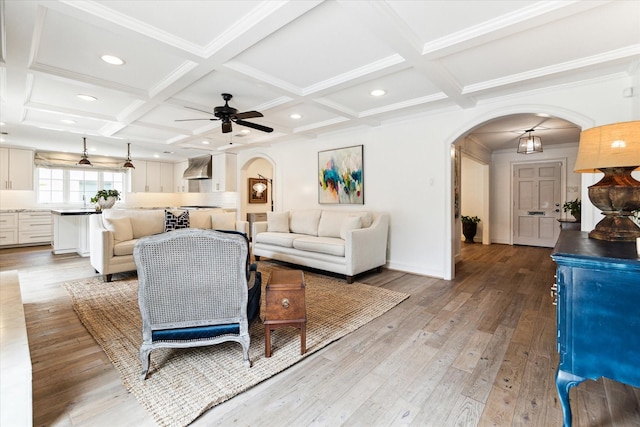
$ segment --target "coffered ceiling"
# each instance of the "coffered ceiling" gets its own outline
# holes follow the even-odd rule
[[[498,97],[616,74],[632,75],[640,70],[640,2],[634,1],[116,1],[35,1],[3,0],[2,5],[2,38],[0,87],[3,145],[80,152],[83,135],[95,154],[125,157],[127,141],[131,143],[133,157],[177,160],[226,149],[233,151],[293,139],[315,138],[323,133],[353,126],[373,126],[405,115],[448,109],[466,109]],[[515,115],[486,125],[471,136],[492,150],[510,146],[525,129],[535,126],[549,135],[545,143],[576,142],[579,129],[566,122],[532,115]],[[230,105],[240,111],[259,110],[265,117],[246,120],[274,128],[272,134],[233,124],[233,132],[222,134],[219,121],[211,121],[213,108],[224,104],[221,93],[232,93]],[[105,53],[124,59],[124,65],[110,65],[100,59]],[[76,95],[91,95],[97,99],[89,103]],[[384,96],[371,96],[373,89],[385,90]]]

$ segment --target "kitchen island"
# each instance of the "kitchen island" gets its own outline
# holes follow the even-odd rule
[[[57,209],[51,210],[53,221],[53,254],[77,253],[81,256],[86,257],[90,255],[89,224],[89,215],[102,213],[92,208],[90,209]]]

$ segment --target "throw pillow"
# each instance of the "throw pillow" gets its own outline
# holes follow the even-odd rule
[[[317,209],[311,209],[309,210],[293,210],[291,213],[289,229],[294,233],[316,236],[318,235],[318,227],[320,219],[321,210]]]
[[[176,216],[171,212],[165,209],[165,226],[164,231],[166,232],[185,228],[189,228],[189,211],[183,211],[180,215]]]
[[[289,233],[289,211],[283,212],[267,212],[267,232],[278,232]]]
[[[236,214],[233,212],[226,212],[224,213],[215,213],[211,215],[212,229],[217,230],[235,230],[235,218]]]
[[[129,217],[122,217],[120,218],[114,217],[110,218],[104,218],[105,227],[114,233],[114,240],[119,242],[131,240],[133,239],[133,230],[130,219]]]
[[[337,238],[340,237],[340,233],[343,222],[346,218],[350,216],[349,212],[327,210],[323,210],[321,216],[318,227],[318,236],[325,237],[333,237]]]
[[[354,217],[349,217],[344,220],[341,227],[340,232],[340,237],[345,241],[347,232],[353,230],[362,228],[362,219],[358,215]]]

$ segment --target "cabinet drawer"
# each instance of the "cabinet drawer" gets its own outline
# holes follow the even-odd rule
[[[33,232],[41,233],[45,233],[52,234],[52,224],[49,222],[37,222],[29,223],[21,222],[19,228],[20,233],[35,233]]]
[[[17,230],[0,230],[0,245],[13,245],[18,243],[18,235]]]
[[[49,228],[48,232],[19,232],[19,239],[18,244],[40,243],[45,243],[50,244],[52,239],[51,231]]]
[[[18,214],[16,213],[1,213],[0,216],[0,229],[8,229],[17,228],[18,226]]]
[[[45,212],[21,212],[19,213],[19,217],[20,221],[50,221],[51,219],[51,213],[47,211],[43,211]]]

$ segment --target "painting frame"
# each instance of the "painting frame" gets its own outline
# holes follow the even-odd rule
[[[249,195],[248,202],[251,204],[256,204],[267,203],[267,191],[269,184],[266,179],[258,178],[248,178],[248,197]],[[267,187],[260,195],[253,189],[253,186],[258,183],[264,183]]]
[[[318,152],[318,204],[347,204],[364,205],[364,179],[363,144],[341,148],[326,150]]]

